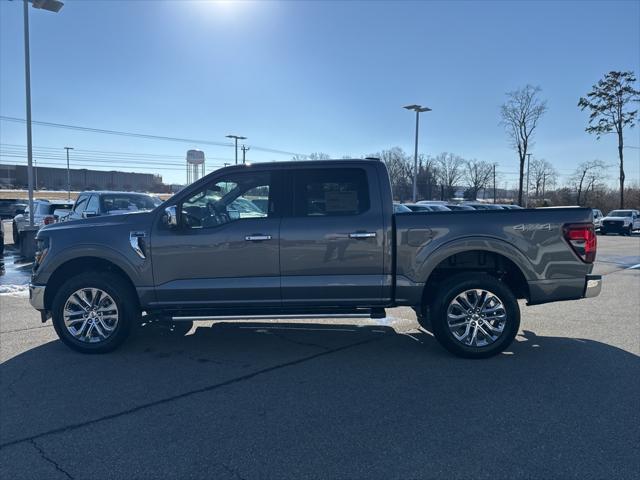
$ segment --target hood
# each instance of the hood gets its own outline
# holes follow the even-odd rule
[[[133,228],[140,229],[144,229],[148,227],[153,217],[153,211],[142,211],[140,212],[132,212],[124,214],[99,216],[76,220],[72,220],[48,225],[42,228],[39,232],[46,233],[52,233],[60,231],[85,229],[86,228],[107,228],[118,225],[129,225]]]
[[[604,217],[603,216],[602,221],[608,220],[606,221],[624,221],[631,222],[632,218],[633,217],[625,216],[626,217],[619,216],[621,217],[615,216],[605,216],[607,217]]]

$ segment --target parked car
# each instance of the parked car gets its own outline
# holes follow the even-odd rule
[[[476,210],[473,207],[466,205],[451,203],[447,203],[445,206],[451,210],[454,211],[461,211],[465,210],[468,211],[472,211]]]
[[[54,213],[56,210],[69,208],[73,205],[73,201],[61,200],[51,200],[37,199],[33,201],[34,207],[34,225],[40,227],[56,222],[57,218]],[[27,205],[24,211],[18,210],[20,213],[13,218],[13,239],[16,246],[20,245],[21,239],[21,234],[25,227],[29,225],[29,209]]]
[[[4,252],[5,243],[4,240],[4,226],[2,221],[0,218],[0,256],[2,256]]]
[[[106,215],[115,215],[128,213],[148,211],[157,207],[162,201],[158,198],[144,193],[126,192],[102,191],[87,191],[79,194],[69,213],[63,220],[68,221]]]
[[[600,230],[602,234],[615,233],[622,235],[631,235],[632,231],[640,228],[640,213],[638,210],[626,209],[612,210],[607,216],[602,218]]]
[[[600,231],[602,224],[602,220],[604,217],[600,209],[592,209],[593,213],[594,229],[595,227],[596,231]]]
[[[515,210],[524,209],[521,206],[513,204],[495,204],[497,205],[504,209],[509,210]]]
[[[468,202],[466,203],[461,204],[467,206],[468,206],[476,210],[506,210],[500,206],[496,204],[480,203],[476,203]]]
[[[25,210],[26,206],[25,202],[23,200],[13,199],[0,199],[0,220],[13,218],[16,215],[21,211]]]
[[[154,210],[132,215],[116,215],[48,225],[39,231],[29,299],[45,321],[51,317],[57,334],[67,346],[85,353],[107,352],[119,346],[142,320],[164,322],[190,330],[192,321],[232,316],[243,318],[279,318],[304,315],[383,318],[387,307],[410,306],[416,311],[418,320],[446,349],[460,356],[478,358],[494,355],[509,347],[520,327],[519,298],[533,304],[598,296],[602,277],[591,274],[597,245],[591,209],[528,210],[517,217],[506,210],[457,212],[453,215],[394,214],[390,183],[385,164],[375,160],[345,160],[266,163],[222,168],[193,183]],[[233,216],[228,207],[239,199],[251,198],[258,193],[268,197],[269,208],[262,217]]]
[[[447,211],[451,211],[451,209],[441,204],[422,204],[419,203],[415,204],[403,204],[413,212],[421,212],[419,211],[426,212]]]
[[[393,203],[393,213],[397,214],[398,213],[409,213],[412,211],[406,205],[398,203]]]

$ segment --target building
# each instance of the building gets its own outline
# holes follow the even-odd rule
[[[85,190],[108,190],[154,192],[164,192],[167,188],[162,182],[162,175],[154,174],[113,171],[106,171],[83,169],[69,169],[71,189],[76,191]],[[34,167],[34,185],[37,189],[60,190],[67,190],[67,170],[64,168]],[[28,188],[27,165],[11,165],[1,164],[0,169],[0,188]]]

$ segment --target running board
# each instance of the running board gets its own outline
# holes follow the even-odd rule
[[[385,314],[384,309],[377,309],[367,313],[324,314],[320,313],[316,314],[280,314],[258,315],[208,315],[186,316],[171,316],[172,321],[199,321],[222,320],[262,320],[285,319],[322,319],[329,318],[333,319],[348,318],[384,318]]]

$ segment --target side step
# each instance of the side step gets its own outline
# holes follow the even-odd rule
[[[348,318],[365,318],[380,319],[386,317],[386,313],[384,308],[371,309],[369,313],[347,313],[327,314],[323,313],[311,314],[279,314],[257,315],[213,315],[171,316],[172,321],[195,321],[218,320],[262,320],[285,319],[299,319]]]

